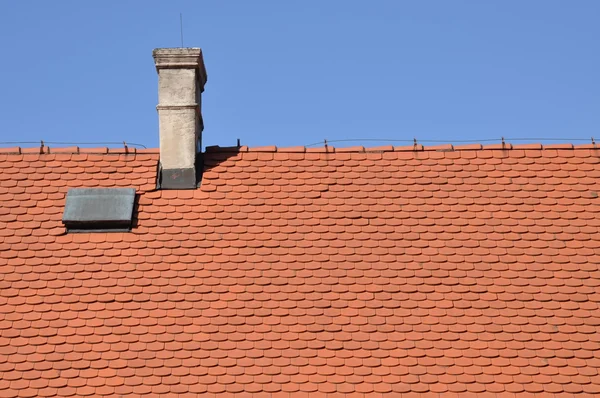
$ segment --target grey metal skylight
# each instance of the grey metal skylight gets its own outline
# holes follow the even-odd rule
[[[66,202],[62,220],[69,232],[89,232],[112,231],[127,231],[131,229],[133,216],[135,197],[135,188],[72,188],[67,192]]]

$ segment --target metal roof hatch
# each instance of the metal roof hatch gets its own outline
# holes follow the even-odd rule
[[[62,220],[66,227],[68,232],[91,232],[130,231],[132,226],[135,198],[135,188],[72,188],[67,192],[66,202]]]

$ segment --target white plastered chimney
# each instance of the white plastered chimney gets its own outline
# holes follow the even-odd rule
[[[158,88],[158,102],[157,109],[159,118],[160,158],[161,173],[159,180],[162,189],[195,189],[197,182],[196,158],[201,149],[201,136],[203,129],[203,122],[201,112],[201,94],[204,90],[204,86],[207,80],[207,75],[203,60],[201,48],[161,48],[153,50],[153,55],[159,79]]]

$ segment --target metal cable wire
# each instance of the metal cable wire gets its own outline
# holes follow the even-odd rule
[[[342,142],[393,142],[416,143],[469,143],[492,142],[530,141],[590,141],[595,144],[594,137],[588,139],[578,138],[545,138],[538,137],[534,138],[511,138],[489,139],[457,140],[451,140],[447,141],[443,140],[419,139],[394,139],[376,138],[378,139],[368,138],[342,139],[330,140],[325,139],[322,141],[305,145],[305,147],[309,147],[317,145]],[[51,141],[0,141],[0,145],[38,144],[44,145],[48,144],[57,145],[123,145],[140,147],[146,149],[148,148],[143,144],[119,142],[73,142]]]
[[[135,146],[147,149],[146,145],[135,143],[127,142],[71,142],[49,141],[0,141],[0,145],[9,145],[28,144],[47,145],[45,144],[60,145],[106,145]]]

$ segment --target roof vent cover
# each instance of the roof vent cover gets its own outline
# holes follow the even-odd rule
[[[68,191],[66,199],[66,203],[62,221],[70,232],[84,232],[127,231],[131,230],[135,198],[135,188],[73,188]]]

